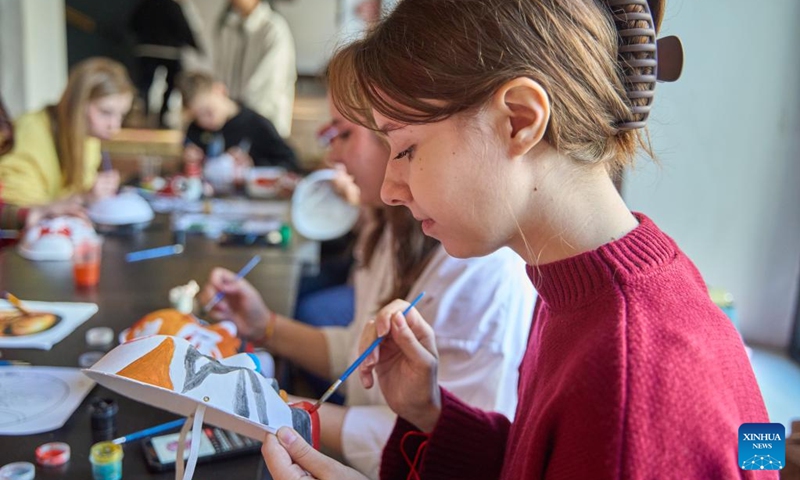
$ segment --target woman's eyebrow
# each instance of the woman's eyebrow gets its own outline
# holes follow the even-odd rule
[[[385,125],[377,127],[379,132],[386,136],[395,131],[401,130],[407,127],[404,124],[403,126],[392,123],[386,123]]]

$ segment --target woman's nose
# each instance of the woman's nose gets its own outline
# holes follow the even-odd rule
[[[406,179],[406,172],[403,170],[408,168],[401,164],[404,162],[392,162],[391,160],[387,166],[385,175],[380,194],[383,202],[388,205],[394,206],[403,205],[407,205],[410,201],[412,197]]]

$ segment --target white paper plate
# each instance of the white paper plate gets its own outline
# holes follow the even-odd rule
[[[335,170],[327,169],[314,172],[302,180],[298,185],[292,197],[292,210],[291,214],[294,227],[304,237],[314,240],[328,240],[340,237],[350,231],[358,219],[359,213],[358,207],[349,204],[334,191],[331,181],[337,174]]]

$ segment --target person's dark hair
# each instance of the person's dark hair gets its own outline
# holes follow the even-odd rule
[[[1,98],[0,99],[0,155],[7,153],[13,149],[14,143],[13,124],[9,115]]]
[[[403,0],[387,17],[362,39],[349,44],[336,53],[329,66],[329,83],[335,106],[349,119],[371,128],[372,108],[384,116],[402,123],[429,123],[481,109],[501,85],[517,77],[529,77],[542,85],[551,101],[551,117],[545,138],[554,148],[579,162],[590,163],[606,162],[610,170],[617,170],[632,160],[639,146],[646,146],[645,131],[619,128],[623,124],[640,119],[633,107],[648,102],[646,98],[629,100],[623,78],[630,74],[652,75],[653,67],[622,67],[618,58],[620,42],[630,44],[650,42],[647,36],[621,38],[606,1],[594,0]],[[657,23],[663,13],[662,0],[649,0]],[[648,25],[644,20],[632,19],[618,28],[635,29]],[[643,13],[642,5],[625,5],[625,12]]]

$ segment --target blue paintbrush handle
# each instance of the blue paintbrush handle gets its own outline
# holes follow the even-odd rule
[[[175,244],[176,245],[171,245],[160,247],[129,253],[126,256],[126,262],[133,262],[164,257],[182,253],[184,249],[183,245]]]
[[[385,336],[381,336],[376,339],[340,377],[338,380],[333,383],[312,408],[312,412],[317,410],[325,401],[333,395],[338,388],[353,372],[385,338]],[[402,313],[405,316],[419,301],[425,293],[424,291],[418,295]]]
[[[255,255],[237,274],[235,278],[237,281],[243,278],[260,262],[261,258],[259,255]],[[204,311],[209,312],[212,310],[215,305],[221,301],[224,296],[224,292],[218,291],[210,301],[209,301],[204,308]]]
[[[376,339],[342,375],[340,379],[343,383],[352,373],[370,354],[380,343],[384,340],[385,336],[381,336]],[[402,313],[405,316],[419,301],[426,292],[421,292],[409,305]]]
[[[113,443],[120,444],[137,440],[173,429],[181,426],[185,423],[186,419],[181,419],[145,429],[113,440]]]

